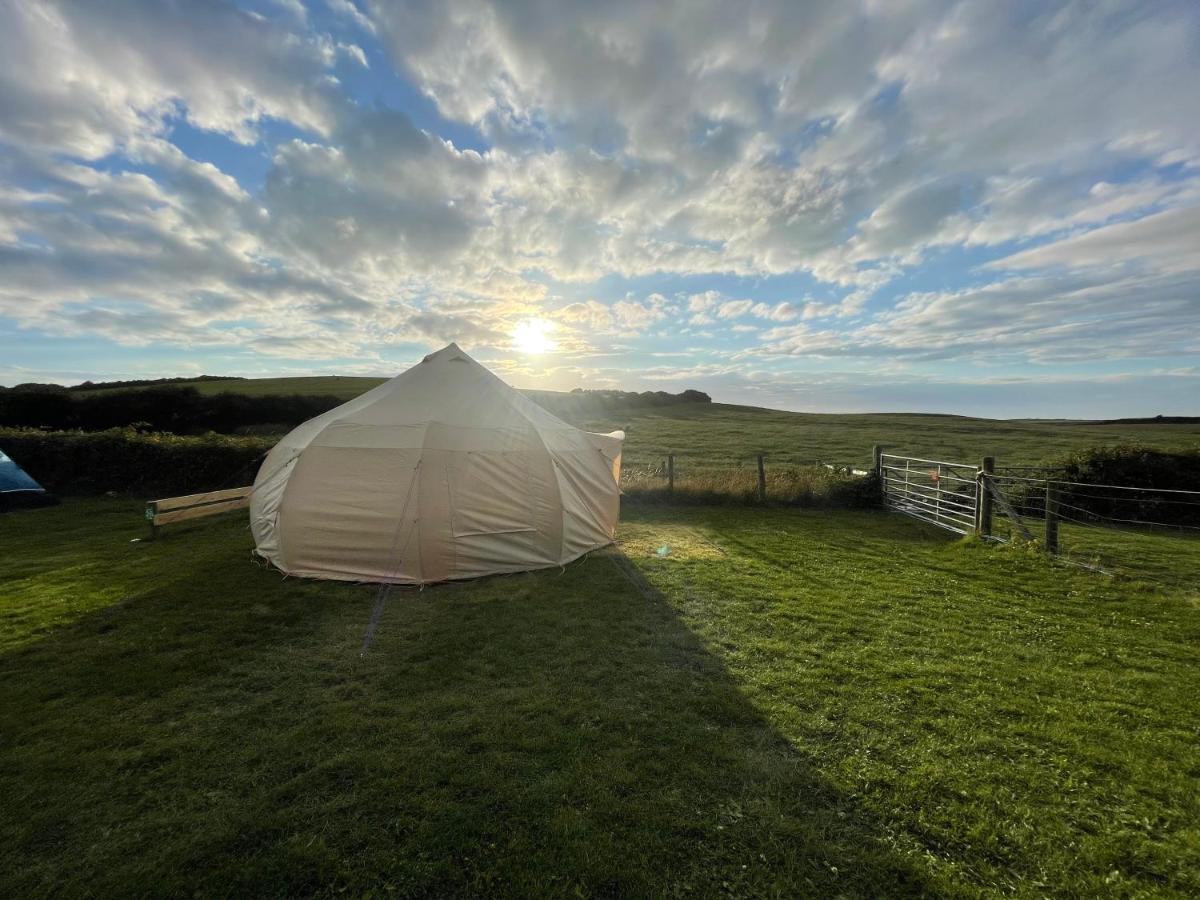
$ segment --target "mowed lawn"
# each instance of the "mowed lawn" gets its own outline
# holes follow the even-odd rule
[[[138,503],[100,499],[0,517],[0,895],[375,895],[1194,896],[1200,893],[1200,605],[1194,592],[1169,593],[1052,564],[1033,551],[960,542],[900,517],[874,512],[627,506],[620,545],[559,570],[391,593],[370,652],[359,652],[377,592],[371,587],[285,579],[253,562],[244,518],[184,527],[145,544]]]

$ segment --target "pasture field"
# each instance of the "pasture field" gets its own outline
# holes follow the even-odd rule
[[[805,463],[815,461],[864,467],[870,462],[872,444],[886,443],[894,453],[976,464],[984,455],[995,455],[999,464],[1027,464],[1056,459],[1068,452],[1106,444],[1137,443],[1165,450],[1200,446],[1200,424],[1113,424],[1065,420],[995,420],[946,415],[890,413],[872,414],[826,414],[798,413],[726,404],[683,403],[655,408],[631,408],[598,415],[567,416],[574,424],[597,431],[627,430],[626,465],[634,469],[660,465],[668,453],[676,453],[679,471],[752,464],[758,452],[778,463]],[[383,381],[377,378],[317,376],[183,383],[204,393],[295,394],[332,395],[347,401]]]
[[[1164,590],[1060,566],[1030,548],[984,546],[885,512],[626,505],[618,546],[556,570],[391,593],[372,649],[359,655],[376,588],[284,578],[254,562],[244,516],[180,527],[147,544],[137,502],[96,498],[0,516],[0,896],[246,894],[763,896],[1196,896],[1200,891],[1200,758],[1200,601],[1194,592]]]
[[[1044,420],[994,420],[930,414],[822,414],[798,413],[714,403],[685,404],[598,417],[580,423],[595,431],[627,427],[626,459],[631,466],[660,465],[667,453],[675,452],[678,472],[733,463],[751,467],[757,453],[766,453],[769,463],[802,463],[816,461],[869,468],[872,444],[883,443],[894,453],[977,465],[984,455],[996,456],[998,465],[1017,465],[1057,460],[1069,452],[1107,444],[1138,443],[1165,450],[1200,446],[1200,425],[1109,425],[1095,422]]]

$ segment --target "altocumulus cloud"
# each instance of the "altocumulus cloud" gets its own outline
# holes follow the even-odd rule
[[[110,341],[112,371],[128,369],[130,346],[209,354],[227,367],[378,366],[456,336],[496,362],[509,357],[508,334],[523,317],[555,322],[559,355],[531,366],[508,361],[513,376],[548,383],[695,384],[728,396],[810,406],[820,385],[855,406],[845,386],[857,378],[879,399],[890,384],[982,386],[1024,391],[1030,377],[1100,384],[1155,376],[1185,406],[1200,324],[1200,10],[1193,3],[775,2],[389,2],[382,0],[260,0],[187,4],[10,0],[0,7],[0,339],[37,341],[50,356],[64,339]]]

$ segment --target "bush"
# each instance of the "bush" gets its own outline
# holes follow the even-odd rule
[[[0,391],[0,427],[29,427],[59,430],[79,429],[97,431],[143,423],[152,430],[180,434],[201,434],[211,431],[228,433],[269,423],[278,423],[285,431],[342,403],[339,397],[319,395],[274,395],[254,396],[227,392],[208,396],[191,387],[151,387],[138,390],[116,390],[76,396],[65,392],[22,390]]]
[[[0,447],[47,490],[63,494],[97,494],[112,491],[132,494],[149,499],[251,484],[257,470],[257,461],[276,443],[271,439],[211,434],[189,437],[157,433],[144,434],[131,429],[115,429],[89,433],[0,428]]]
[[[1200,491],[1200,448],[1181,451],[1164,451],[1138,445],[1099,446],[1071,454],[1055,466],[1056,476],[1064,480],[1089,484],[1128,485],[1138,487]]]
[[[1046,473],[1046,477],[1085,486],[1063,486],[1060,490],[1060,500],[1076,508],[1074,514],[1085,511],[1094,515],[1120,520],[1156,522],[1175,525],[1200,525],[1200,498],[1175,495],[1163,491],[1200,491],[1200,448],[1181,451],[1163,451],[1137,445],[1100,446],[1076,452],[1052,465]],[[1112,485],[1139,487],[1146,491],[1130,492],[1103,489]],[[1040,507],[1042,497],[1033,497],[1032,502]]]

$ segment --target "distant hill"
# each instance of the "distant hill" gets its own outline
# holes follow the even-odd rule
[[[191,387],[206,395],[230,392],[250,396],[281,395],[333,396],[345,401],[351,399],[387,380],[380,377],[350,376],[307,376],[268,378],[247,378],[219,376],[203,376],[193,379],[164,379],[157,381],[89,383],[73,386],[67,390],[84,394],[115,390],[124,390],[168,384],[179,387]]]
[[[185,377],[169,377],[154,379],[138,379],[118,381],[100,382],[87,381],[65,388],[71,392],[85,392],[110,389],[143,387],[169,385],[193,385],[214,382],[244,381],[248,380],[238,376],[201,375]]]

